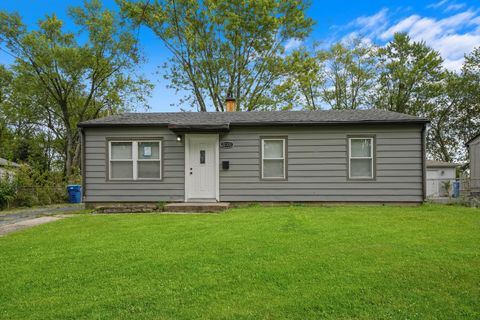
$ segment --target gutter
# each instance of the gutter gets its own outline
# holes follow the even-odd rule
[[[194,124],[188,125],[181,125],[184,127],[195,127],[196,129],[217,127],[222,129],[230,127],[274,126],[297,126],[320,125],[335,125],[358,124],[427,124],[431,121],[424,119],[420,119],[416,120],[397,120],[393,121],[377,120],[351,121],[333,121],[299,122],[284,122],[280,121],[270,122],[246,122],[226,123],[218,125],[211,125],[207,124],[203,125],[198,125]],[[168,127],[172,126],[172,128],[181,127],[178,125],[167,123],[79,123],[78,128],[95,127],[99,128],[112,127]]]
[[[172,131],[177,133],[194,132],[229,132],[230,128],[229,124],[221,124],[217,125],[205,124],[194,125],[184,124],[171,124],[167,127]]]
[[[423,201],[426,201],[427,196],[426,185],[426,134],[427,124],[429,123],[425,123],[422,128],[421,133],[421,137],[422,141],[421,145],[422,161],[422,195]]]
[[[85,147],[86,149],[85,142],[85,133],[83,128],[79,127],[80,134],[81,152],[81,163],[80,167],[81,171],[81,176],[82,182],[81,180],[82,196],[82,203],[86,196],[86,181],[85,162],[86,156]]]

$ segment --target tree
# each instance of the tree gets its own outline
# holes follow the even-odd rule
[[[325,81],[322,96],[324,101],[333,109],[356,109],[367,106],[372,89],[375,83],[375,79],[377,75],[376,48],[362,39],[358,38],[346,43],[339,42],[335,44],[319,58],[325,60]]]
[[[436,97],[432,98],[433,102],[427,116],[431,121],[427,139],[427,150],[431,158],[442,161],[451,162],[455,160],[462,160],[462,156],[465,152],[460,132],[464,126],[460,110],[464,100],[463,91],[464,82],[461,75],[451,72],[446,72],[442,86]]]
[[[166,0],[139,2],[124,0],[118,0],[124,14],[137,24],[145,25],[152,30],[173,55],[166,67],[165,77],[170,81],[170,86],[179,91],[187,92],[184,102],[202,111],[213,109],[217,111],[224,111],[224,101],[227,96],[236,97],[238,109],[246,110],[275,107],[276,103],[272,98],[271,92],[285,74],[287,69],[283,60],[284,45],[288,39],[303,39],[310,31],[314,21],[305,16],[305,12],[309,5],[305,1],[295,0],[236,0],[228,1]]]
[[[435,106],[430,118],[432,122],[429,134],[429,148],[433,156],[444,161],[461,161],[466,160],[465,143],[473,136],[479,132],[480,124],[480,48],[476,48],[469,54],[465,56],[465,61],[460,73],[448,72],[444,86],[441,91],[439,98],[435,100]]]
[[[460,107],[462,118],[461,116],[464,130],[461,131],[463,141],[467,141],[474,135],[480,133],[480,47],[476,47],[470,54],[466,55],[464,64],[462,70],[463,89],[460,91],[464,93],[464,102]]]
[[[30,113],[33,122],[54,134],[62,149],[60,153],[64,160],[64,169],[67,176],[73,172],[73,168],[79,165],[80,159],[79,134],[76,126],[78,122],[123,110],[131,109],[133,100],[143,104],[151,86],[143,78],[135,76],[134,70],[140,59],[136,40],[132,34],[132,30],[113,12],[103,9],[100,1],[85,2],[83,7],[71,8],[69,14],[79,29],[77,33],[63,31],[63,22],[54,15],[48,16],[39,22],[38,30],[28,31],[18,14],[10,14],[6,12],[0,12],[0,45],[16,59],[12,68],[16,78],[23,83],[23,89],[17,88],[17,93],[24,91],[26,99],[35,114]],[[15,99],[11,96],[10,107]]]
[[[323,61],[319,57],[319,52],[314,49],[309,51],[305,46],[295,50],[285,58],[285,63],[288,67],[282,82],[271,91],[275,96],[274,100],[278,102],[284,109],[300,108],[304,109],[313,110],[321,109],[322,99],[322,91],[325,84],[324,65]]]
[[[409,36],[404,33],[396,33],[392,41],[387,44],[384,48],[379,48],[379,56],[381,68],[379,79],[379,85],[375,89],[376,94],[373,97],[372,104],[377,108],[420,116],[429,114],[429,110],[432,106],[432,99],[436,97],[441,89],[443,80],[445,75],[442,65],[443,61],[439,53],[430,48],[423,42],[412,42]]]

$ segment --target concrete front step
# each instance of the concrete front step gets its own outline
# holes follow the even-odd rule
[[[198,213],[202,213],[219,212],[224,211],[229,208],[230,204],[225,202],[204,203],[200,202],[196,203],[192,202],[186,202],[184,203],[172,203],[166,204],[163,208],[163,212],[179,212]]]

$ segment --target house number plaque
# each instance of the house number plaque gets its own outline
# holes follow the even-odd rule
[[[225,149],[229,149],[233,147],[233,142],[227,141],[224,141],[220,142],[220,148]]]

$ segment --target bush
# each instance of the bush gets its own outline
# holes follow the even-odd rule
[[[14,181],[7,173],[7,175],[0,177],[0,209],[9,208],[14,201],[15,199],[15,186]]]
[[[27,166],[22,166],[16,170],[15,175],[9,178],[5,178],[0,181],[0,208],[13,207],[28,207],[40,205],[47,205],[66,202],[67,198],[66,183],[63,179],[61,173],[55,172],[43,172],[31,168]]]

